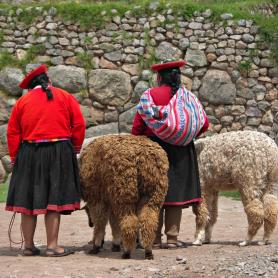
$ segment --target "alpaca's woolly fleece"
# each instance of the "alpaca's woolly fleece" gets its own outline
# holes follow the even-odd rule
[[[212,227],[216,221],[217,217],[217,200],[219,191],[236,190],[240,192],[242,201],[247,215],[249,225],[247,239],[241,245],[247,245],[252,239],[261,225],[264,223],[265,233],[263,242],[267,243],[270,235],[276,225],[278,210],[278,201],[274,194],[274,185],[278,183],[278,148],[274,141],[266,135],[262,133],[253,131],[240,131],[238,132],[231,132],[200,139],[195,142],[199,165],[201,187],[204,200],[202,204],[193,209],[196,214],[196,233],[195,244],[201,244],[203,240],[203,236],[205,233],[205,241],[209,242],[211,238]]]
[[[100,246],[104,236],[106,223],[109,217],[112,229],[113,237],[113,245],[119,245],[121,240],[124,248],[125,255],[134,249],[138,230],[141,232],[141,242],[147,253],[151,250],[157,226],[159,211],[162,205],[166,195],[168,187],[168,159],[166,153],[158,144],[143,136],[123,135],[108,135],[97,138],[86,146],[83,150],[80,157],[80,169],[81,183],[84,199],[87,203],[94,226],[95,226],[93,243],[96,247]]]

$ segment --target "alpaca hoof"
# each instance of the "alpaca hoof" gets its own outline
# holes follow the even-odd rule
[[[248,246],[249,244],[249,242],[248,241],[244,241],[240,243],[239,244],[240,247]]]
[[[195,240],[192,244],[192,245],[197,246],[201,246],[202,245],[202,241],[200,240]]]
[[[101,247],[99,246],[93,246],[93,247],[89,252],[89,254],[98,254],[100,251]]]
[[[130,253],[131,252],[124,252],[122,255],[122,259],[130,259],[131,258]]]
[[[266,241],[259,241],[258,244],[260,246],[266,245],[270,245],[271,244],[269,240],[264,240]]]
[[[152,251],[146,251],[145,254],[145,259],[148,260],[153,260],[154,258]]]
[[[111,249],[112,252],[120,252],[121,250],[121,249],[120,245],[114,244],[113,242]]]
[[[211,242],[211,240],[209,239],[205,239],[203,242],[203,244],[210,244]]]

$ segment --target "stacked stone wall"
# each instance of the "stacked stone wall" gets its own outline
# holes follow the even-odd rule
[[[186,87],[200,98],[209,117],[210,125],[207,135],[235,130],[257,130],[263,132],[278,142],[278,101],[277,97],[278,71],[271,59],[271,52],[268,45],[261,40],[257,26],[250,20],[235,20],[230,13],[222,14],[220,22],[212,21],[212,11],[195,12],[193,17],[189,19],[181,16],[176,16],[171,9],[158,13],[154,11],[152,15],[136,17],[129,11],[121,18],[114,9],[114,18],[103,27],[86,30],[75,23],[61,20],[56,14],[56,9],[52,8],[47,12],[37,7],[38,16],[35,22],[28,26],[18,20],[23,9],[18,9],[13,13],[0,12],[0,28],[3,36],[0,46],[0,51],[9,53],[19,59],[23,59],[30,48],[36,45],[43,46],[43,52],[37,56],[32,64],[28,64],[24,70],[28,72],[38,64],[43,63],[49,64],[49,75],[54,85],[66,89],[78,99],[87,125],[86,138],[109,133],[129,132],[136,109],[136,104],[143,91],[155,84],[156,78],[146,66],[154,60],[162,60],[167,58],[186,59],[187,65],[182,71],[182,79]],[[10,113],[15,102],[24,92],[17,86],[25,74],[22,69],[9,66],[0,71],[0,182],[10,170],[10,161],[8,156],[5,133]],[[80,57],[85,57],[93,69],[88,68]]]

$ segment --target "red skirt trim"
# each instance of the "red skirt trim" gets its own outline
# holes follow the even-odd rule
[[[73,204],[61,205],[62,206],[54,205],[48,205],[46,209],[38,209],[30,210],[23,207],[8,206],[7,205],[5,209],[8,211],[11,211],[25,214],[30,215],[46,214],[49,211],[54,211],[58,212],[65,211],[70,211],[79,210],[80,208],[80,202],[77,202]]]
[[[178,202],[164,202],[163,206],[164,205],[177,206],[181,206],[192,203],[198,203],[202,202],[203,199],[201,198],[196,198],[188,201]]]

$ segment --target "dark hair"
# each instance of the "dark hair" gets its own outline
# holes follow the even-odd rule
[[[35,77],[29,82],[28,86],[31,90],[32,89],[35,87],[40,85],[45,93],[46,93],[48,101],[53,99],[53,95],[51,90],[48,88],[49,80],[48,76],[44,73],[41,74]]]
[[[180,87],[181,85],[181,73],[180,68],[172,68],[168,69],[164,69],[159,71],[158,73],[161,78],[160,85],[165,84],[165,85],[169,85],[172,89],[172,94],[174,95]]]

